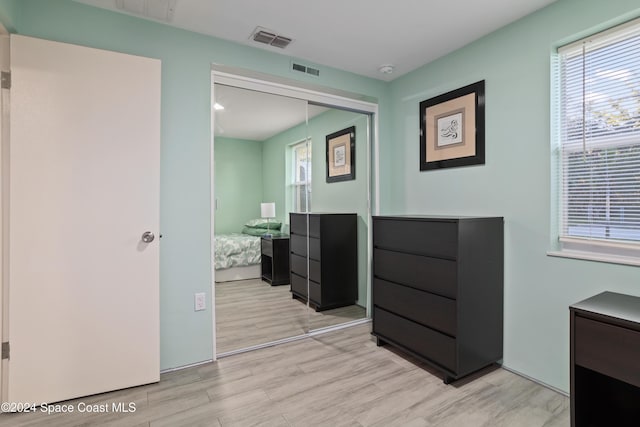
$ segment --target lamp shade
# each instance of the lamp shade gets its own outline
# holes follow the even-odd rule
[[[261,203],[261,217],[264,218],[275,218],[276,215],[275,210],[275,202],[269,202],[265,203]]]

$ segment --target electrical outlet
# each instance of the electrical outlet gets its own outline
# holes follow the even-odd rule
[[[204,293],[196,293],[194,296],[194,311],[201,311],[206,309],[206,294]]]

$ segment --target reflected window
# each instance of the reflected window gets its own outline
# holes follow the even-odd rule
[[[293,156],[293,171],[292,175],[293,179],[292,186],[293,193],[292,202],[293,200],[292,212],[309,212],[311,209],[311,159],[311,141],[307,140],[292,146]]]

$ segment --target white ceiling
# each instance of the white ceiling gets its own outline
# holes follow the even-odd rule
[[[556,0],[398,0],[392,1],[370,0],[222,0],[74,0],[82,3],[161,22],[173,26],[302,59],[322,70],[323,65],[386,81],[392,80],[465,45]],[[215,135],[251,140],[262,141],[305,121],[307,112],[303,101],[235,88],[215,85],[215,100],[226,108],[215,113]],[[257,26],[294,40],[285,50],[255,42],[250,37]],[[391,63],[394,67],[393,74],[381,74],[378,67]],[[321,107],[309,106],[309,119],[327,109]]]
[[[83,3],[117,11],[116,2],[127,4],[133,9],[142,11],[146,8],[157,20],[169,20],[169,25],[306,60],[315,64],[329,66],[366,76],[388,81],[411,71],[555,1],[551,0],[321,0],[313,1],[287,0],[75,0]],[[251,41],[249,35],[259,26],[294,40],[285,50]],[[391,63],[395,68],[394,74],[380,74],[378,67]]]
[[[307,107],[306,101],[216,84],[214,90],[215,102],[223,106],[224,110],[215,111],[215,135],[219,136],[259,141],[263,141],[290,128],[306,121]],[[309,119],[327,110],[327,108],[309,105],[308,109]],[[304,138],[305,134],[301,132],[300,139]]]

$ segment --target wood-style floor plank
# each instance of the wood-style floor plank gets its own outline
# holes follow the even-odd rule
[[[83,414],[79,413],[48,415],[40,413],[0,415],[0,426],[121,426],[125,427],[204,426],[227,427],[271,426],[302,427],[312,426],[441,427],[565,427],[569,425],[569,401],[566,397],[501,368],[486,369],[483,373],[445,386],[439,373],[391,348],[377,347],[370,334],[370,324],[365,324],[285,344],[227,357],[215,362],[161,375],[160,383],[65,402],[77,407],[80,402],[95,404],[135,402],[136,411],[132,413]]]
[[[259,279],[216,283],[216,346],[219,354],[304,334],[308,331],[335,325],[366,317],[365,308],[355,305],[317,312],[298,300],[292,298],[289,285],[273,286]]]

